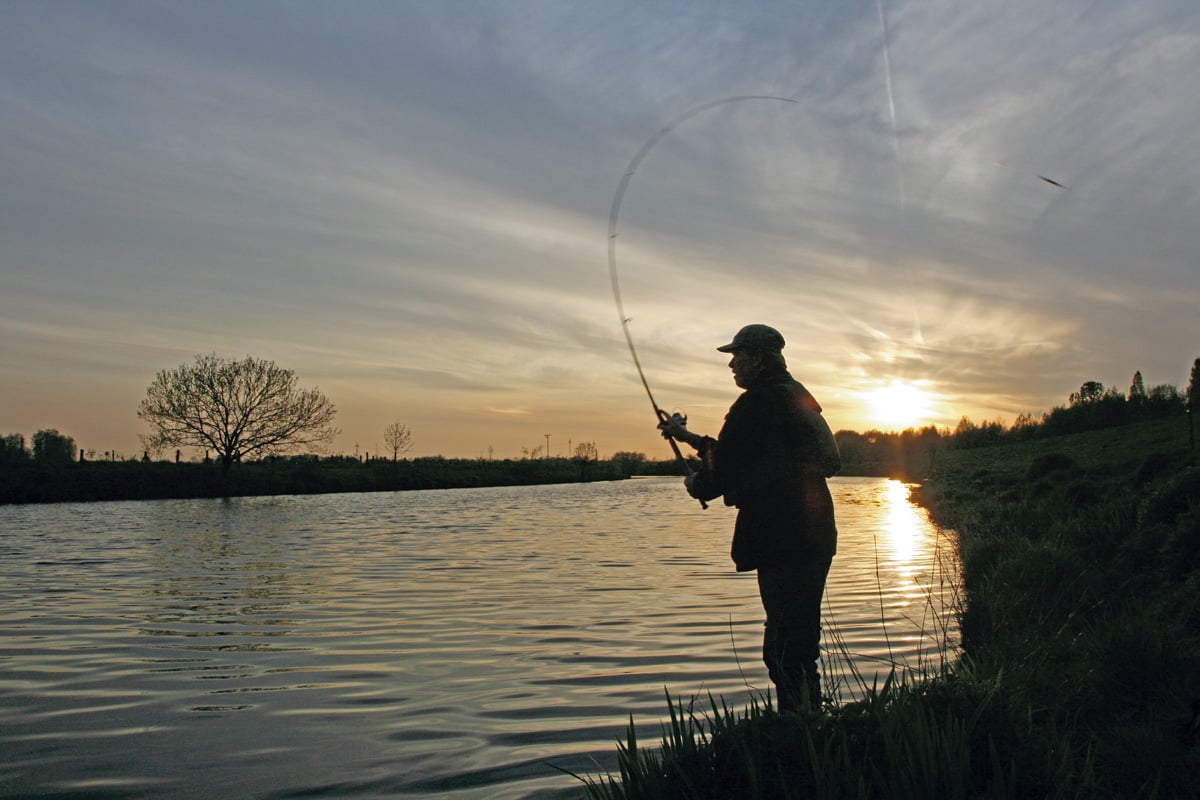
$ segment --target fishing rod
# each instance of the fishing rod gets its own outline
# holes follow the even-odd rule
[[[627,188],[638,167],[657,143],[683,122],[709,109],[729,103],[752,100],[767,100],[794,103],[800,102],[790,98],[767,95],[738,95],[711,101],[692,108],[678,115],[661,128],[643,144],[628,165],[616,189],[610,210],[608,234],[608,261],[613,294],[625,339],[641,383],[660,423],[669,421],[671,416],[657,404],[647,380],[634,344],[629,325],[630,319],[625,313],[620,288],[617,267],[616,246],[620,208]],[[675,440],[667,437],[677,461],[686,475],[691,471]],[[701,508],[707,508],[705,501],[700,500]]]

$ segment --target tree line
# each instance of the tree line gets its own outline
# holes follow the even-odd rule
[[[226,359],[213,354],[200,354],[191,363],[158,372],[137,409],[137,416],[149,425],[150,432],[140,436],[145,461],[175,447],[177,463],[180,459],[180,448],[200,449],[227,469],[235,463],[275,459],[307,450],[319,453],[340,431],[332,425],[337,407],[317,389],[302,389],[294,372],[269,361],[248,356],[243,359]],[[20,434],[10,434],[0,441],[0,461],[15,462],[31,459],[44,463],[72,461],[75,451],[74,440],[51,428],[34,434],[32,453]],[[398,420],[387,425],[382,436],[394,463],[414,446],[411,428]],[[599,460],[598,448],[594,442],[581,442],[575,446],[571,458],[578,463]],[[525,456],[534,459],[551,458],[540,447]],[[105,453],[105,460],[119,460],[114,453]],[[84,461],[84,451],[79,451],[79,460]]]
[[[31,446],[27,448],[25,437],[19,433],[9,433],[0,438],[0,463],[18,463],[31,460],[46,464],[58,464],[71,462],[75,456],[75,441],[72,437],[62,434],[56,429],[45,429],[35,432],[31,438]]]
[[[843,459],[843,474],[870,475],[916,478],[929,474],[936,462],[937,454],[945,449],[964,449],[1071,434],[1158,419],[1186,416],[1191,444],[1194,450],[1196,417],[1200,410],[1200,357],[1193,364],[1186,392],[1166,383],[1146,389],[1140,370],[1134,373],[1128,392],[1088,380],[1068,396],[1066,404],[1055,407],[1039,416],[1020,414],[1009,426],[998,420],[976,423],[964,415],[954,429],[931,426],[907,429],[899,433],[870,430],[864,433],[842,430],[835,434]]]
[[[152,428],[142,439],[144,461],[168,448],[193,447],[212,453],[226,471],[234,463],[253,460],[275,461],[301,449],[325,444],[340,432],[331,425],[337,409],[318,389],[301,389],[294,372],[254,357],[231,361],[212,354],[196,356],[193,363],[157,373],[136,413]],[[1200,360],[1195,359],[1186,392],[1167,384],[1146,388],[1140,371],[1134,373],[1128,392],[1088,380],[1062,404],[1041,415],[1021,414],[1008,426],[999,420],[976,423],[964,416],[953,430],[928,426],[896,432],[839,430],[835,435],[843,458],[843,474],[920,478],[932,469],[939,451],[949,448],[966,448],[1080,432],[1187,413],[1193,444],[1196,412],[1200,411]],[[86,459],[73,438],[52,428],[34,432],[28,448],[23,435],[15,432],[0,437],[0,464],[28,462],[51,465]],[[618,475],[667,474],[675,470],[673,462],[651,461],[642,453],[618,452],[610,459]],[[395,420],[383,432],[393,463],[414,445],[410,427]],[[575,449],[571,462],[584,465],[600,461],[595,442],[582,442]],[[114,452],[104,454],[104,460],[118,460]]]
[[[213,355],[197,355],[192,363],[157,373],[136,413],[149,427],[140,459],[128,459],[107,451],[97,465],[94,451],[77,450],[75,439],[52,428],[34,433],[31,448],[19,432],[0,437],[0,502],[125,499],[392,490],[585,481],[623,478],[620,465],[600,467],[596,443],[578,442],[569,460],[540,455],[517,462],[432,458],[399,461],[414,446],[411,428],[397,420],[387,425],[382,434],[391,459],[320,455],[325,445],[340,432],[332,425],[337,408],[319,390],[300,387],[294,372],[258,358],[226,359]],[[204,464],[181,464],[181,447],[204,451]],[[175,465],[150,458],[175,447]],[[69,471],[62,467],[78,461]],[[218,463],[219,471],[205,465]]]

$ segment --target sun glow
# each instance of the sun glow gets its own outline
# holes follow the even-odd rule
[[[898,429],[920,426],[927,420],[931,409],[931,397],[919,384],[894,380],[892,383],[874,390],[867,394],[867,400],[870,405],[872,417],[881,424]]]

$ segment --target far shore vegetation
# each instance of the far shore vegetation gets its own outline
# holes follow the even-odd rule
[[[456,488],[618,480],[637,476],[682,475],[682,466],[672,459],[650,458],[640,452],[618,452],[602,459],[594,441],[577,443],[569,457],[549,457],[541,446],[524,451],[518,459],[419,457],[401,457],[413,444],[413,431],[396,420],[383,431],[389,452],[358,455],[280,454],[265,446],[254,459],[241,454],[252,445],[222,429],[206,430],[185,441],[196,447],[212,441],[215,452],[199,461],[184,461],[178,448],[173,459],[156,458],[169,441],[161,423],[146,440],[155,447],[135,456],[82,449],[71,436],[50,428],[34,432],[28,446],[22,433],[0,436],[0,504],[217,497]],[[929,426],[896,432],[841,430],[836,435],[843,460],[842,476],[889,477],[916,482],[936,471],[945,454],[1009,443],[1051,440],[1068,434],[1147,421],[1174,419],[1192,436],[1189,398],[1195,393],[1200,366],[1194,366],[1191,384],[1185,393],[1170,384],[1145,389],[1139,372],[1135,374],[1128,393],[1089,380],[1062,405],[1040,416],[1022,415],[1007,426],[998,420],[976,423],[964,416],[953,430]],[[233,372],[232,380],[273,382],[302,408],[305,397],[322,408],[320,437],[329,434],[330,408],[320,393],[300,391],[291,372],[252,358],[232,362],[199,355],[194,364],[161,373],[148,392],[148,398],[189,383],[175,374],[182,371],[193,385],[201,377]],[[148,419],[148,402],[144,400],[138,414]]]

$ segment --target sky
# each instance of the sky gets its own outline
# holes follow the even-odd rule
[[[1200,346],[1200,115],[1193,82],[1200,71],[1200,6],[1193,0],[1078,0],[687,2],[512,0],[421,2],[88,2],[5,0],[0,18],[0,433],[58,429],[87,449],[140,455],[138,405],[156,374],[208,353],[273,360],[337,405],[336,454],[381,453],[385,426],[397,420],[412,430],[412,456],[519,458],[547,445],[554,456],[593,441],[603,458],[625,449],[670,458],[625,341],[611,277],[614,266],[629,332],[658,405],[688,413],[692,430],[714,434],[737,392],[719,347],[746,323],[768,323],[784,334],[789,368],[818,398],[834,430],[885,430],[1041,415],[1092,379],[1126,392],[1134,376],[1184,389]]]

